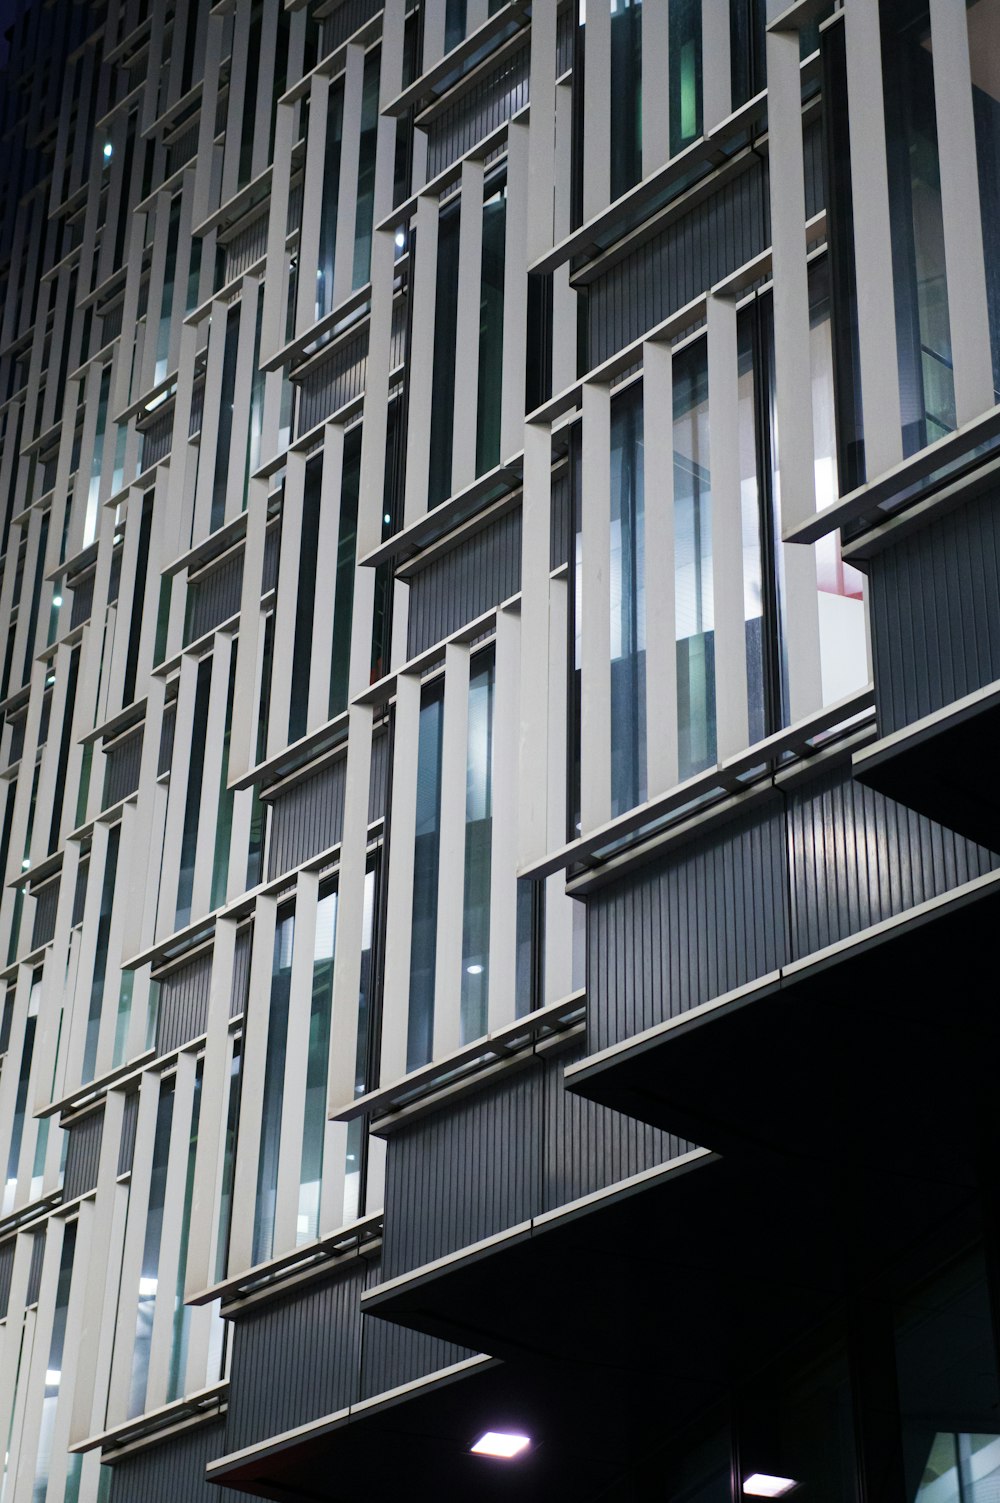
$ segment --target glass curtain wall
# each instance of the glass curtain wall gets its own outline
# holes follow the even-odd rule
[[[643,390],[637,382],[611,403],[610,496],[611,788],[612,815],[617,815],[646,799],[645,546],[643,436]]]
[[[677,667],[679,776],[682,780],[716,763],[716,731],[713,580],[707,352],[705,339],[699,339],[673,356],[673,453],[675,557],[675,624]]]
[[[163,1225],[166,1181],[174,1100],[175,1081],[172,1077],[161,1083],[155,1129],[150,1185],[146,1213],[144,1242],[139,1286],[131,1376],[127,1413],[129,1418],[141,1413],[145,1404],[153,1324],[158,1288],[159,1259]]]
[[[489,961],[493,793],[493,724],[495,689],[495,665],[493,651],[474,658],[469,685],[462,963],[461,994],[461,1039],[463,1043],[482,1036],[488,1028]]]
[[[432,1057],[440,847],[441,768],[443,717],[443,683],[439,682],[424,692],[420,710],[417,755],[417,784],[407,1045],[407,1071],[413,1070],[428,1062]]]

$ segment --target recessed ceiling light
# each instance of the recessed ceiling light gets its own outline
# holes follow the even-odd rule
[[[103,155],[106,160],[111,158],[113,153],[113,147],[111,142],[106,142],[103,148]]]
[[[504,1459],[511,1459],[522,1453],[530,1444],[530,1437],[521,1434],[487,1431],[471,1448],[471,1453]]]
[[[472,964],[467,967],[467,974],[475,976],[482,974],[484,969],[483,964]]]
[[[743,1487],[744,1494],[757,1497],[773,1498],[783,1496],[791,1491],[799,1485],[794,1479],[759,1473],[753,1473],[744,1480]]]
[[[406,236],[404,231],[401,229],[396,232],[395,241],[396,246],[401,249],[405,246],[406,240]]]

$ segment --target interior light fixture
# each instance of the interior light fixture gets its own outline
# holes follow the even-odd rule
[[[52,597],[52,605],[57,608],[61,606],[63,602],[62,599],[62,595],[57,594]]]
[[[467,974],[477,976],[483,973],[484,968],[482,964],[472,964],[467,967]]]
[[[530,1445],[530,1439],[527,1435],[505,1432],[486,1431],[471,1448],[471,1453],[502,1459],[512,1459],[525,1451]]]
[[[103,149],[103,155],[105,160],[109,160],[113,154],[113,147],[111,142],[105,142]]]
[[[754,1473],[743,1480],[743,1494],[756,1497],[774,1498],[786,1495],[798,1486],[797,1481],[789,1478],[760,1473]]]
[[[401,229],[396,231],[395,242],[397,248],[402,249],[406,243],[406,236],[404,231]]]

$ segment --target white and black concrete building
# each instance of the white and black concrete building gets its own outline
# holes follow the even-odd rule
[[[351,1503],[364,1498],[714,1503],[791,1494],[812,1503],[988,1503],[1000,1496],[1000,1013],[995,976],[1000,891],[1000,0],[13,0],[0,77],[0,1503]]]

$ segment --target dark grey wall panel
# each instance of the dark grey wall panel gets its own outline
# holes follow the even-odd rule
[[[788,840],[794,957],[806,955],[904,911],[1000,865],[1000,858],[854,781],[846,764],[793,790],[788,797]]]
[[[320,1284],[311,1284],[298,1294],[264,1304],[233,1323],[233,1349],[226,1447],[230,1452],[347,1406],[358,1397],[361,1328],[360,1297],[365,1286],[366,1266],[360,1259],[352,1270]]]
[[[588,295],[589,363],[595,366],[755,256],[770,243],[767,171],[755,162],[669,226],[590,283]]]
[[[569,551],[569,533],[571,496],[570,475],[567,468],[553,480],[551,491],[550,522],[550,569],[554,569],[567,562]]]
[[[269,880],[339,841],[342,835],[346,758],[341,758],[295,786],[286,793],[274,799],[272,805],[268,876]]]
[[[141,469],[146,470],[169,454],[171,449],[174,415],[172,409],[145,427],[142,436],[142,448]]]
[[[370,769],[368,821],[372,823],[385,815],[387,804],[389,765],[389,738],[386,730],[381,733],[373,735]]]
[[[200,1426],[172,1437],[168,1440],[118,1462],[111,1469],[110,1503],[218,1503],[222,1500],[249,1500],[249,1495],[208,1483],[204,1478],[207,1463],[228,1451],[223,1423]]]
[[[200,381],[195,387],[192,393],[192,398],[189,422],[189,438],[200,431],[202,423],[204,403],[204,381]]]
[[[300,436],[360,394],[364,388],[367,359],[368,333],[366,328],[361,334],[340,344],[332,355],[301,381],[299,392],[295,435]]]
[[[5,1317],[8,1309],[10,1289],[13,1271],[13,1265],[16,1246],[16,1238],[12,1238],[0,1245],[0,1320]]]
[[[157,1018],[156,1050],[158,1054],[163,1054],[201,1035],[206,1029],[213,960],[212,952],[207,952],[161,980]]]
[[[342,4],[336,7],[323,23],[323,50],[326,55],[347,40],[363,25],[383,9],[384,0],[345,0]]]
[[[27,715],[26,710],[11,720],[11,738],[8,759],[8,765],[12,765],[19,760],[23,752]]]
[[[125,1099],[123,1113],[117,1173],[121,1175],[131,1170],[133,1160],[136,1132],[139,1100],[138,1089],[129,1093]]]
[[[248,925],[237,934],[234,952],[234,958],[230,1010],[230,1017],[237,1016],[245,1011],[249,990],[249,980],[253,930],[252,925]]]
[[[1000,496],[994,494],[964,506],[873,557],[870,564],[870,601],[876,701],[880,732],[885,735],[1000,677]]]
[[[42,886],[35,895],[37,899],[32,932],[32,949],[36,948],[49,942],[53,938],[60,887],[59,878]]]
[[[413,657],[520,590],[521,562],[521,510],[518,506],[458,546],[443,554],[413,576],[410,581],[407,653]]]
[[[268,217],[265,213],[243,229],[226,244],[226,282],[230,281],[266,254],[268,227]]]
[[[280,522],[268,527],[265,538],[264,559],[263,563],[261,593],[265,594],[276,586],[280,546]]]
[[[44,1229],[33,1234],[31,1257],[27,1287],[26,1304],[32,1304],[38,1300],[44,1259],[46,1235]]]
[[[452,1109],[423,1118],[407,1131],[392,1135],[387,1154],[385,1201],[387,1211],[382,1258],[383,1276],[387,1279],[491,1235],[538,1213],[541,1208],[539,1169],[542,1121],[542,1098],[539,1063],[534,1062],[524,1069],[506,1074],[495,1086],[460,1099]]]
[[[88,575],[72,586],[73,595],[70,626],[75,628],[89,619],[92,612],[95,576],[92,570]]]
[[[64,1200],[68,1201],[96,1187],[104,1123],[104,1110],[103,1106],[86,1115],[68,1128],[69,1141],[67,1145],[63,1189]]]
[[[738,986],[776,967],[786,959],[785,862],[781,800],[776,796],[741,817],[690,843],[595,893],[587,905],[589,1046],[592,1053]]]
[[[542,1190],[543,1210],[550,1210],[681,1155],[691,1146],[682,1140],[575,1095],[565,1090],[563,1075],[566,1066],[585,1056],[583,1046],[570,1053],[552,1056],[544,1061],[545,1125],[543,1149]]]
[[[491,131],[514,114],[528,102],[530,45],[526,39],[493,68],[488,70],[435,118],[428,129],[427,178],[431,178],[475,145]]]
[[[129,735],[121,738],[108,748],[106,755],[103,808],[107,809],[138,789],[144,732],[144,727],[140,726]]]
[[[241,549],[231,553],[213,570],[194,580],[189,584],[186,604],[185,643],[190,643],[239,612],[241,600],[243,569],[243,555]]]
[[[445,1342],[416,1331],[408,1330],[381,1319],[365,1317],[362,1321],[360,1399],[366,1399],[444,1368],[475,1354],[468,1349]],[[369,1268],[367,1288],[375,1287],[384,1276],[379,1261],[374,1261]]]
[[[825,180],[825,164],[822,125],[820,121],[815,121],[804,129],[803,136],[806,218],[811,218],[826,206]]]
[[[170,770],[172,763],[173,746],[176,715],[176,702],[174,701],[164,707],[161,725],[157,772],[158,776]]]

